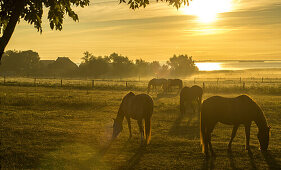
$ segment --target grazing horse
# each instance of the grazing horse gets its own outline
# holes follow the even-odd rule
[[[130,92],[123,98],[118,111],[116,119],[114,119],[112,140],[113,139],[115,139],[122,130],[123,128],[122,124],[124,117],[126,118],[128,125],[130,135],[129,138],[133,137],[132,136],[131,129],[131,123],[130,118],[137,120],[141,136],[141,144],[145,144],[149,144],[151,136],[151,118],[153,111],[153,102],[152,98],[148,95],[147,94],[143,94],[135,95],[134,93]],[[142,122],[144,118],[145,126],[145,130]],[[144,137],[145,135],[146,139],[145,143],[144,142]]]
[[[179,88],[178,93],[179,93],[183,86],[183,83],[181,79],[168,79],[167,84],[168,84],[167,88],[171,91],[173,86],[177,86]]]
[[[198,114],[199,116],[201,106],[203,91],[204,90],[200,87],[196,85],[195,85],[190,88],[189,87],[185,87],[181,90],[180,95],[180,112],[183,114],[187,113],[187,109],[189,108],[193,108],[192,109],[195,114],[195,107],[193,103],[195,101],[199,109],[198,110],[199,113]]]
[[[157,86],[163,87],[162,88],[164,92],[166,92],[167,86],[167,79],[158,79],[154,78],[150,80],[148,84],[148,88],[147,93],[149,94],[151,86],[152,86],[154,90],[155,90]]]
[[[234,98],[226,98],[218,96],[214,96],[207,99],[203,102],[202,106],[200,122],[200,135],[202,150],[208,158],[208,145],[212,154],[214,154],[212,147],[211,140],[211,134],[217,122],[220,122],[224,124],[233,125],[233,129],[230,141],[228,145],[228,149],[231,150],[231,145],[240,124],[242,124],[245,126],[246,142],[246,150],[250,150],[249,139],[250,141],[250,127],[253,120],[258,128],[258,132],[257,136],[259,141],[261,150],[265,151],[268,147],[269,141],[269,136],[270,126],[267,125],[267,122],[262,110],[249,96],[245,95],[241,95]]]

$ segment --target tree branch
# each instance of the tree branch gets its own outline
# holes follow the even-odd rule
[[[20,0],[18,1],[14,1],[16,2],[14,10],[5,29],[1,38],[0,39],[0,62],[1,64],[1,59],[4,53],[4,51],[13,33],[17,23],[20,17],[21,13],[24,8],[24,0]]]

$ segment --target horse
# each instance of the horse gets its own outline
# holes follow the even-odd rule
[[[167,79],[158,79],[154,78],[150,80],[148,84],[148,88],[147,93],[149,94],[151,86],[154,88],[152,89],[156,89],[157,85],[158,86],[162,87],[163,91],[166,92],[167,86]]]
[[[167,84],[168,84],[167,87],[171,92],[173,86],[177,86],[179,88],[178,93],[179,93],[183,86],[183,83],[181,79],[168,79]]]
[[[145,144],[145,145],[149,144],[151,137],[151,119],[153,112],[153,108],[154,104],[152,99],[149,95],[145,94],[142,94],[136,95],[132,92],[130,92],[123,98],[118,111],[116,119],[112,119],[114,120],[113,129],[112,140],[115,139],[118,135],[123,129],[122,123],[125,117],[127,121],[130,135],[129,140],[132,136],[131,129],[131,122],[130,118],[137,120],[138,125],[139,127],[141,138],[141,144]],[[142,122],[144,118],[145,126],[145,130]],[[145,143],[144,141],[144,135],[146,139]]]
[[[199,113],[198,114],[199,116],[201,104],[202,100],[203,90],[202,88],[196,85],[195,85],[191,87],[190,88],[185,86],[181,91],[180,94],[180,110],[181,114],[184,114],[188,112],[187,110],[188,108],[192,108],[193,112],[196,113],[194,103],[193,105],[194,100],[199,109],[198,110]]]
[[[207,99],[203,102],[201,110],[200,125],[200,139],[202,147],[202,152],[205,153],[205,156],[208,157],[208,145],[210,148],[211,154],[214,155],[211,142],[211,134],[217,122],[223,123],[224,124],[233,125],[232,135],[230,141],[228,145],[228,149],[230,152],[232,142],[236,134],[238,128],[241,123],[245,126],[246,142],[245,149],[250,152],[250,147],[249,143],[250,137],[250,129],[252,121],[254,121],[258,128],[258,132],[257,136],[260,144],[260,148],[262,151],[266,151],[268,147],[269,143],[269,138],[270,126],[268,126],[266,119],[261,109],[256,102],[253,101],[249,96],[245,95],[241,95],[234,98],[226,98],[219,96],[214,96]]]

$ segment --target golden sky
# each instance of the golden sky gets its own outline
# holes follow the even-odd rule
[[[62,31],[53,31],[49,28],[49,24],[44,14],[43,23],[43,34],[39,33],[30,25],[23,21],[18,24],[6,50],[12,49],[21,50],[32,50],[37,51],[42,59],[55,59],[59,56],[66,56],[75,62],[79,63],[84,51],[91,51],[95,56],[103,55],[108,55],[114,52],[127,56],[131,59],[142,58],[148,61],[158,60],[162,61],[166,60],[176,54],[186,54],[194,56],[194,59],[198,60],[221,59],[219,60],[246,59],[281,59],[281,0],[275,0],[193,0],[188,7],[184,7],[178,10],[166,3],[152,3],[144,9],[132,10],[125,4],[119,4],[117,0],[97,0],[92,2],[89,7],[75,9],[80,17],[78,23],[66,18]]]

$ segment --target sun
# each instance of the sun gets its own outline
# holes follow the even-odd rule
[[[185,6],[180,8],[180,10],[183,14],[188,15],[193,15],[197,16],[198,19],[197,19],[199,23],[210,23],[216,21],[219,13],[230,12],[232,9],[232,0],[193,0],[195,1],[190,1],[190,2],[189,6]]]

